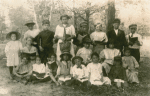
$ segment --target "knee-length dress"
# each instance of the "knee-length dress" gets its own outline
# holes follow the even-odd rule
[[[63,25],[58,25],[56,28],[55,34],[54,37],[58,36],[59,37],[63,37],[64,33],[64,29]],[[71,36],[76,36],[75,29],[73,25],[67,25],[65,29],[66,33],[67,34]],[[60,47],[59,43],[60,44],[62,42],[64,42],[60,39],[59,38],[57,45],[56,53],[58,62],[60,59],[61,52]],[[73,40],[69,41],[71,42],[71,48],[70,52],[73,57],[75,56],[75,54],[73,44]]]
[[[135,69],[139,67],[139,65],[135,58],[132,56],[124,56],[123,58],[122,56],[123,67],[126,68],[127,68],[126,73],[128,81],[132,83],[133,82],[139,83],[138,76],[138,71]]]
[[[93,32],[90,36],[91,40],[96,43],[93,47],[93,52],[95,52],[99,54],[100,54],[100,53],[104,48],[105,50],[105,45],[108,41],[108,40],[107,36],[105,32],[98,32],[97,31]]]
[[[104,49],[100,54],[100,59],[103,58],[105,58],[104,63],[103,61],[102,65],[105,69],[107,74],[109,73],[110,69],[109,63],[111,65],[113,65],[113,61],[115,56],[120,56],[121,54],[121,53],[118,49],[114,49],[106,48],[108,49]]]
[[[22,43],[19,41],[11,41],[7,43],[5,49],[5,51],[7,59],[7,66],[16,66],[20,64],[20,59],[19,55],[22,50]]]

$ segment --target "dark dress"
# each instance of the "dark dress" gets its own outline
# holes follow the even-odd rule
[[[47,64],[48,68],[52,71],[53,76],[56,76],[58,67],[59,66],[55,63],[57,62],[54,62],[50,64],[48,62]]]
[[[108,75],[108,76],[111,80],[112,83],[114,83],[114,79],[120,79],[126,81],[127,81],[126,72],[125,68],[121,67],[123,66],[119,67],[112,66],[112,67]]]
[[[124,47],[128,47],[128,45],[125,35],[124,31],[118,29],[118,33],[117,36],[114,30],[112,30],[107,32],[108,41],[111,39],[115,40],[114,41],[114,46],[115,48],[120,50],[122,56],[123,54],[123,50],[122,52],[123,48]]]
[[[38,46],[42,46],[43,50],[44,49],[41,53],[41,51],[37,51],[39,52],[40,59],[41,57],[41,62],[45,64],[46,64],[47,60],[47,58],[49,55],[49,54],[53,53],[53,44],[54,32],[47,30],[45,30],[41,32],[35,37],[34,41],[36,41],[38,45]]]

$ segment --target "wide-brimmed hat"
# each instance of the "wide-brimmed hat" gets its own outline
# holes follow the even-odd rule
[[[82,63],[83,59],[83,58],[79,56],[75,56],[72,60],[72,63],[75,64],[75,62],[73,62],[77,59],[80,59]]]
[[[19,32],[15,31],[13,31],[9,32],[6,36],[6,39],[9,40],[11,40],[11,36],[12,34],[16,34],[16,40],[19,40],[21,38],[21,34]]]
[[[69,53],[71,52],[65,51],[64,50],[60,56],[61,59],[63,56],[64,55],[68,55],[71,59],[72,57],[73,56]]]
[[[119,20],[121,19],[116,18],[113,22],[114,23],[119,23],[119,25],[121,21]]]
[[[65,18],[70,19],[71,17],[65,14],[65,15],[60,16],[60,20],[62,20],[63,17],[67,17]]]
[[[137,28],[137,24],[131,24],[130,26],[129,24],[129,29],[134,28],[136,29]]]
[[[89,24],[85,21],[84,21],[80,23],[80,27],[87,27],[88,25]]]
[[[28,20],[25,24],[25,26],[31,25],[35,25],[36,24],[32,21],[34,20]]]

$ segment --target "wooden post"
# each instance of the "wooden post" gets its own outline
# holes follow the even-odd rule
[[[112,29],[113,28],[112,24],[115,18],[115,0],[108,0],[108,9],[106,10],[107,14],[106,25],[107,23],[106,27],[106,31],[108,31]]]

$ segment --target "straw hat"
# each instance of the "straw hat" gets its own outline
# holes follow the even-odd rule
[[[19,32],[15,31],[13,31],[9,32],[6,36],[6,39],[9,40],[11,40],[11,36],[12,34],[16,34],[16,40],[19,40],[21,38],[21,34]]]

